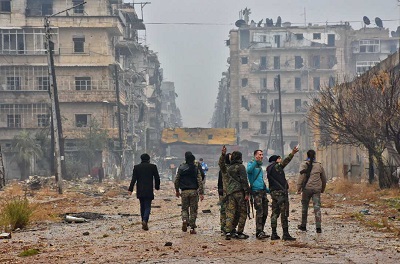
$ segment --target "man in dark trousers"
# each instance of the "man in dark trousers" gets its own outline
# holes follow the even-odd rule
[[[99,183],[103,183],[102,182],[104,178],[104,170],[102,166],[102,164],[100,164],[100,167],[98,169],[98,177]]]
[[[134,166],[131,182],[128,191],[131,196],[135,183],[137,182],[137,188],[136,192],[137,196],[140,202],[140,209],[142,221],[142,229],[148,231],[148,223],[151,209],[151,205],[153,198],[154,200],[153,181],[156,190],[160,190],[160,179],[157,167],[155,164],[150,164],[150,156],[145,153],[141,155],[141,163]]]

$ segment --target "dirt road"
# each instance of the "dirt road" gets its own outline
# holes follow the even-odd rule
[[[384,227],[369,227],[359,221],[384,215],[380,208],[364,201],[349,202],[344,195],[329,193],[322,195],[323,205],[322,211],[323,215],[322,235],[315,232],[313,215],[311,205],[308,232],[302,232],[296,229],[300,219],[300,195],[290,194],[291,211],[289,219],[290,233],[298,240],[294,242],[272,241],[268,239],[261,241],[255,239],[255,226],[254,219],[248,220],[245,231],[251,237],[246,240],[235,240],[227,241],[220,235],[218,198],[216,190],[209,187],[204,201],[200,203],[198,221],[198,234],[193,235],[181,232],[180,199],[174,197],[172,182],[162,182],[161,191],[156,192],[149,224],[150,231],[141,230],[138,201],[134,195],[128,197],[124,188],[128,183],[120,185],[104,183],[106,187],[96,186],[88,190],[81,186],[67,189],[63,195],[57,195],[54,189],[35,193],[29,199],[40,204],[39,208],[44,212],[70,213],[87,212],[103,214],[104,218],[91,220],[85,223],[64,223],[62,219],[54,221],[38,221],[32,224],[25,230],[14,232],[11,239],[0,240],[0,263],[244,263],[386,263],[400,263],[400,240],[398,234],[387,232]],[[27,257],[19,257],[20,252],[28,249],[39,249],[39,254]],[[359,212],[367,207],[371,215],[360,216]],[[397,225],[400,221],[400,212],[392,216]],[[10,195],[7,190],[0,193],[0,199]],[[208,180],[207,186],[216,186],[216,181]],[[271,234],[268,216],[266,232]],[[165,246],[166,242],[171,242],[173,246]],[[212,213],[202,213],[209,208]],[[98,187],[107,189],[102,191]]]

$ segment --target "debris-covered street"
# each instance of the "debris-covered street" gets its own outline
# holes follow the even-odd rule
[[[30,202],[37,205],[33,217],[34,221],[27,228],[12,233],[12,239],[0,239],[0,263],[200,263],[239,263],[243,262],[272,263],[397,263],[400,258],[400,228],[399,195],[398,190],[379,192],[381,198],[368,194],[373,188],[358,184],[354,186],[342,184],[329,183],[327,194],[323,194],[322,211],[322,234],[317,234],[313,225],[313,216],[310,210],[308,232],[301,232],[296,228],[300,218],[300,196],[291,192],[290,232],[298,241],[290,242],[255,239],[255,231],[254,218],[247,222],[245,232],[250,235],[250,239],[226,241],[220,234],[218,196],[215,188],[217,180],[208,180],[205,200],[199,204],[198,229],[196,235],[181,232],[180,207],[180,199],[175,197],[172,182],[162,181],[160,190],[156,194],[149,223],[149,231],[142,231],[139,213],[139,203],[134,194],[127,196],[127,181],[119,184],[108,182],[102,184],[66,183],[66,190],[63,195],[58,195],[51,185],[27,193]],[[22,185],[15,182],[8,186],[0,194],[1,199],[24,194]],[[65,214],[88,219],[82,223],[69,223],[65,221]],[[29,249],[37,249],[39,254],[20,258],[19,253]],[[272,231],[267,223],[267,234]]]

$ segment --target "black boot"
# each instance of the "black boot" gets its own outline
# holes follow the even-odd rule
[[[277,227],[272,227],[271,241],[272,240],[279,240],[280,238],[277,233],[276,228]]]
[[[283,229],[283,235],[282,240],[289,241],[293,241],[297,239],[295,238],[294,238],[290,235],[288,231],[288,227],[284,228]]]

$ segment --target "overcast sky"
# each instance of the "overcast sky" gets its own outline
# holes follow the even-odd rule
[[[373,26],[375,17],[380,17],[383,21],[384,27],[388,27],[392,30],[396,30],[400,18],[398,0],[272,0],[250,0],[246,1],[234,0],[148,0],[151,4],[146,5],[143,10],[146,27],[146,44],[157,53],[164,72],[164,79],[175,83],[176,91],[178,95],[177,104],[181,111],[184,127],[210,127],[209,123],[213,112],[218,90],[218,83],[221,78],[221,73],[228,68],[227,59],[229,55],[229,49],[225,45],[224,41],[228,39],[230,29],[235,28],[234,23],[239,17],[239,11],[247,7],[251,9],[250,18],[257,22],[268,17],[275,21],[278,16],[282,16],[282,22],[288,21],[304,26],[304,7],[306,12],[306,23],[321,24],[331,22],[350,21],[353,28],[358,29],[362,27],[362,17],[365,15],[369,17]],[[203,23],[203,25],[187,25],[179,23]],[[133,0],[124,0],[128,3]]]

